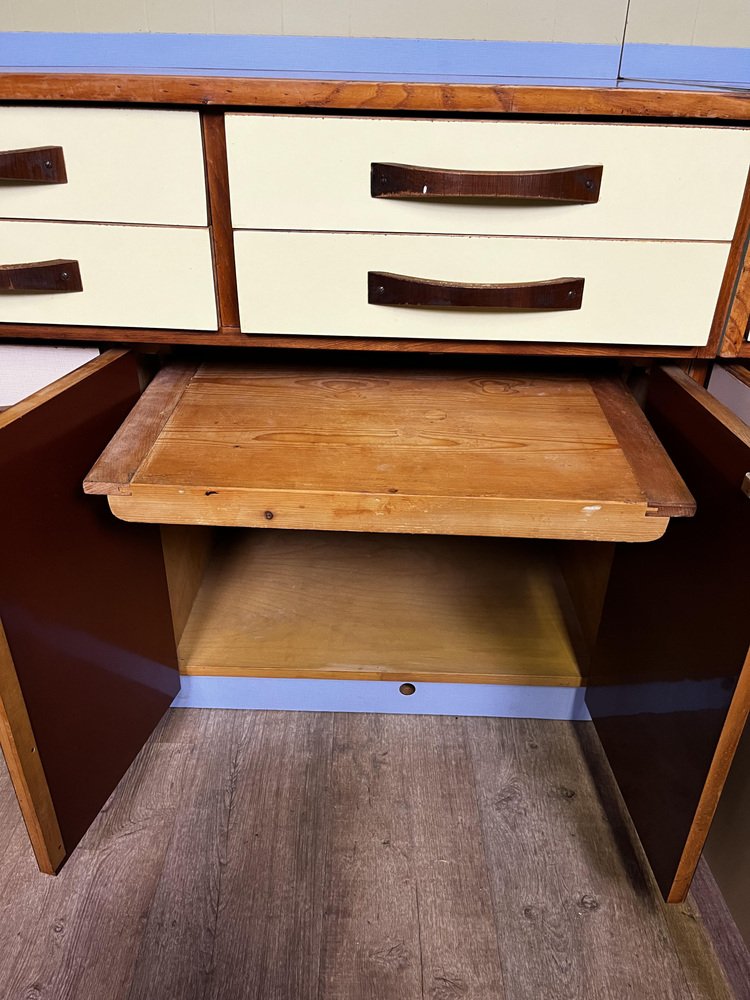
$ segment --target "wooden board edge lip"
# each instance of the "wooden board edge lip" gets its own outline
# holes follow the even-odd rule
[[[496,82],[480,83],[298,79],[281,77],[265,78],[242,76],[198,76],[187,74],[6,71],[0,74],[0,101],[40,101],[175,104],[200,107],[215,106],[311,107],[325,109],[402,110],[504,113],[598,115],[649,117],[687,117],[738,120],[750,118],[750,96],[745,90],[663,90],[647,88],[597,87],[504,84]]]
[[[111,494],[130,495],[131,491],[130,484],[182,397],[198,367],[195,362],[176,361],[167,365],[157,373],[131,412],[83,480],[83,492],[92,495],[107,495]]]
[[[609,503],[597,522],[581,521],[579,502],[561,503],[559,512],[541,522],[523,501],[512,504],[497,502],[496,509],[476,511],[477,498],[437,498],[450,508],[451,522],[447,523],[441,510],[410,512],[407,506],[412,497],[398,496],[401,503],[384,518],[379,517],[374,509],[345,511],[345,516],[336,508],[334,500],[354,497],[361,504],[364,498],[362,494],[314,495],[315,503],[305,504],[292,494],[288,513],[279,507],[287,496],[267,491],[221,490],[223,496],[232,493],[230,512],[217,512],[213,499],[217,492],[206,498],[204,489],[193,487],[187,492],[171,486],[163,487],[134,484],[130,493],[108,493],[109,508],[118,519],[128,522],[283,530],[304,530],[370,532],[400,534],[434,534],[468,536],[532,538],[563,540],[651,542],[663,536],[670,520],[666,517],[647,518],[645,503]],[[367,497],[373,509],[380,501],[393,507],[393,495]]]
[[[623,381],[615,376],[591,378],[592,389],[632,471],[644,494],[647,504],[646,517],[694,517],[697,507],[696,502],[637,402]]]
[[[59,869],[67,854],[36,742],[2,622],[0,619],[0,743],[38,866],[44,874],[54,875]]]

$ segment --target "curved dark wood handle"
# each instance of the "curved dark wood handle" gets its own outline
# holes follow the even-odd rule
[[[0,265],[0,293],[29,292],[49,291],[54,292],[77,292],[83,290],[79,264],[76,260],[57,259],[48,261],[7,265]]]
[[[63,148],[58,146],[48,146],[6,151],[0,151],[0,181],[23,182],[41,184],[67,184],[67,176],[64,158]]]
[[[480,284],[452,283],[383,272],[368,272],[368,303],[378,305],[405,306],[428,308],[458,308],[517,309],[569,311],[581,309],[584,283],[584,278],[560,278],[527,283]]]
[[[598,202],[603,165],[590,165],[547,170],[502,172],[447,170],[393,163],[371,163],[371,197],[376,198],[431,200],[450,199],[548,201],[572,204],[588,204]]]

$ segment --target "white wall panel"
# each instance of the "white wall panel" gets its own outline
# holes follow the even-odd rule
[[[0,0],[0,31],[217,33],[469,39],[544,42],[585,42],[618,45],[623,33],[627,0],[538,0],[533,4],[520,0],[466,0],[458,5],[452,0],[131,0],[125,3],[108,0],[76,0],[74,7],[62,7],[51,0]]]
[[[654,44],[698,46],[737,47],[750,46],[750,2],[746,0],[631,0],[625,38],[626,44]]]
[[[0,344],[0,407],[10,406],[81,366],[100,354],[97,348],[72,346],[58,347],[43,345],[16,345]]]

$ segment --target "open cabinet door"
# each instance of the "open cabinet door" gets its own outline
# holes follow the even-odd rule
[[[663,538],[650,544],[619,546],[614,557],[586,698],[596,729],[661,890],[670,902],[680,902],[688,891],[750,704],[750,490],[750,428],[678,368],[657,370],[651,375],[647,411],[652,424],[698,503],[695,518],[673,520]]]
[[[110,351],[0,414],[0,740],[40,869],[53,874],[79,841],[179,690],[174,636],[158,527],[124,524],[111,516],[105,498],[86,497],[82,488],[83,478],[138,398],[140,390],[136,359],[125,351]]]

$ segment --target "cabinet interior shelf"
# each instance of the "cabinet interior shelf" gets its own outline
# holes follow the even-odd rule
[[[180,668],[184,674],[201,675],[504,683],[575,686],[582,683],[577,619],[568,594],[557,544],[524,540],[322,532],[221,529],[210,539],[207,529],[165,529],[167,564],[177,559],[172,578],[182,584],[185,609],[177,614]],[[195,596],[185,594],[185,566],[190,563],[195,579]]]

